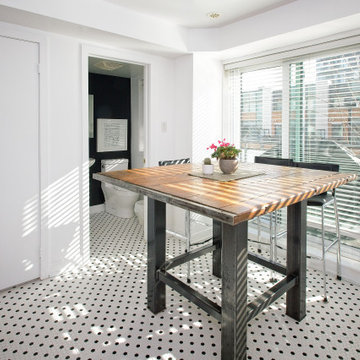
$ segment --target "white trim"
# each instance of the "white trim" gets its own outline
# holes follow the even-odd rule
[[[46,195],[49,183],[48,176],[48,129],[47,125],[48,111],[48,92],[47,88],[48,84],[48,50],[47,37],[43,35],[30,33],[23,31],[14,30],[6,28],[3,23],[0,23],[0,35],[6,37],[18,40],[37,43],[39,50],[39,124],[39,142],[38,146],[39,156],[39,218],[40,227],[39,231],[40,239],[40,249],[39,253],[40,265],[40,278],[43,279],[49,277],[50,244],[50,235],[47,223],[47,218],[48,198]]]
[[[88,94],[88,58],[82,50],[81,57],[81,112],[82,116],[81,127],[81,146],[82,150],[81,155],[81,169],[79,186],[80,200],[81,198],[80,214],[81,222],[80,226],[82,230],[82,240],[80,246],[80,251],[82,259],[82,264],[87,263],[90,259],[90,222],[89,189],[89,168],[88,164],[89,160],[89,127],[88,114],[89,110],[88,103],[89,99]]]
[[[299,43],[294,45],[269,51],[257,53],[234,59],[223,61],[224,69],[227,70],[238,68],[258,66],[262,64],[268,64],[277,63],[283,60],[289,60],[301,56],[329,51],[338,48],[346,47],[360,44],[360,31],[358,28],[357,30],[338,34],[335,36],[317,39],[310,42]]]
[[[290,93],[289,95],[290,88],[288,79],[289,73],[289,66],[282,66],[282,87],[283,91],[282,104],[282,140],[281,138],[282,144],[282,158],[289,158],[289,152],[290,154],[289,147],[290,130],[289,107],[289,101]]]
[[[49,198],[47,195],[49,184],[49,180],[48,171],[49,167],[48,158],[48,96],[48,46],[46,37],[42,37],[39,43],[40,49],[40,73],[39,77],[40,85],[40,110],[39,129],[40,133],[39,140],[40,172],[40,203],[41,225],[40,248],[40,261],[41,265],[40,270],[40,278],[43,279],[50,277],[50,268],[51,250],[50,233],[48,225],[48,219],[47,215],[49,206],[48,202]]]

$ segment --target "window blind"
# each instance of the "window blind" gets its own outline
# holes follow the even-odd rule
[[[257,69],[249,71],[240,68],[228,70],[230,91],[231,120],[234,124],[233,129],[239,133],[239,145],[242,150],[243,160],[251,162],[256,155],[292,158],[296,161],[331,163],[339,164],[341,172],[356,172],[360,175],[360,46],[357,49],[334,51],[325,54],[308,56],[292,60],[284,59],[278,66],[266,67],[266,63]],[[337,191],[337,195],[342,231],[348,231],[357,241],[351,241],[352,245],[360,247],[360,182],[356,181],[341,187]],[[325,225],[335,230],[334,217],[331,206],[326,212]],[[308,214],[308,218],[313,225],[320,224],[320,213],[312,209]],[[287,156],[281,156],[285,146]]]
[[[237,84],[239,88],[232,91],[232,104],[239,107],[240,111],[232,111],[233,114],[237,113],[239,117],[240,125],[239,129],[240,133],[240,147],[242,150],[242,156],[245,161],[253,161],[253,157],[265,151],[269,151],[275,156],[281,155],[282,111],[282,68],[279,66],[270,68],[247,72],[239,73],[235,70],[231,70],[230,80],[233,85]],[[238,102],[234,99],[237,96]],[[237,95],[238,91],[240,96]]]
[[[289,136],[289,153],[292,158],[297,161],[331,163],[340,164],[340,172],[359,172],[360,157],[360,50],[346,52],[338,54],[311,57],[298,60],[289,64],[289,123],[290,127]],[[341,187],[337,190],[337,195],[342,229],[360,233],[360,185],[357,181]],[[335,226],[332,210],[329,208],[326,212],[326,220],[330,226]],[[307,213],[310,221],[318,222],[319,215],[313,210]]]

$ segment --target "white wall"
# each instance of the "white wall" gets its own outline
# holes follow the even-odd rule
[[[175,64],[175,120],[174,136],[175,134],[174,158],[189,156],[192,162],[201,162],[204,157],[209,157],[212,153],[207,148],[211,143],[216,141],[222,137],[222,86],[223,68],[221,62],[211,54],[205,53],[196,53],[192,55],[187,55],[177,58]],[[184,234],[184,212],[180,209],[176,209],[168,207],[170,210],[167,219],[169,228],[179,233]],[[201,227],[195,227],[195,231],[192,232],[192,237],[195,238],[203,237]],[[205,230],[205,237],[209,235]]]
[[[46,275],[54,275],[77,268],[87,261],[89,255],[88,210],[87,186],[88,176],[87,156],[84,151],[87,147],[87,133],[83,127],[82,99],[83,95],[81,86],[82,70],[81,44],[78,39],[42,32],[10,24],[0,23],[0,29],[11,29],[20,33],[39,33],[46,36],[48,45],[48,76],[47,89],[48,101],[46,121],[47,125],[46,134],[42,134],[46,141],[48,159],[41,169],[48,181],[42,194],[44,206],[42,213],[45,228],[44,235],[48,240],[48,252],[43,254],[47,261],[48,269]],[[125,60],[141,62],[149,65],[149,93],[147,106],[149,110],[148,129],[150,140],[148,144],[148,165],[155,165],[159,159],[173,155],[173,135],[169,130],[161,131],[161,122],[173,123],[174,89],[174,60],[141,53],[130,52],[120,49],[104,50],[120,57]]]
[[[174,153],[173,158],[184,158],[192,156],[192,131],[193,109],[193,55],[190,54],[179,57],[175,59],[175,85],[174,124],[174,132],[175,136]]]
[[[214,58],[212,54],[202,53],[195,53],[193,61],[193,120],[192,143],[192,156],[193,162],[200,162],[206,157],[211,156],[211,151],[206,149],[210,144],[222,138],[222,90],[223,68],[221,63],[218,59]]]
[[[47,194],[47,223],[49,238],[48,268],[51,275],[77,268],[83,261],[87,260],[84,251],[87,247],[88,235],[83,229],[87,227],[86,220],[83,216],[83,205],[85,201],[83,191],[82,137],[80,77],[80,46],[76,40],[48,34],[48,125],[46,137],[47,139],[48,165],[40,171],[46,171],[48,176]]]

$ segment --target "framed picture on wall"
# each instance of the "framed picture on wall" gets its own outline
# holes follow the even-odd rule
[[[97,151],[99,152],[122,151],[126,151],[128,146],[127,142],[128,124],[128,119],[113,119],[97,118]]]
[[[89,94],[88,103],[88,107],[89,125],[88,123],[89,129],[89,138],[94,138],[94,95]]]

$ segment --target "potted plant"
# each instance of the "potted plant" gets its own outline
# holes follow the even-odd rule
[[[214,169],[214,165],[211,163],[211,159],[209,158],[204,158],[202,166],[203,174],[209,175],[213,174]]]
[[[230,174],[236,171],[238,164],[238,159],[237,157],[241,150],[236,148],[234,144],[230,144],[225,138],[222,140],[218,140],[218,146],[214,144],[210,145],[207,149],[211,149],[214,151],[210,156],[219,160],[219,166],[222,172],[226,174]]]

